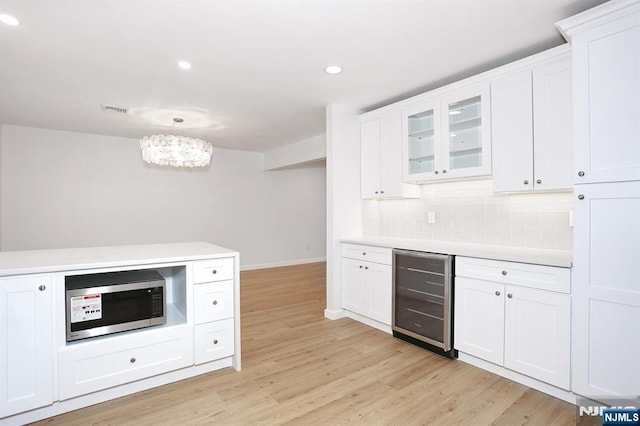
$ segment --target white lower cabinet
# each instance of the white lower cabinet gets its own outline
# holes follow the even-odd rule
[[[477,265],[484,264],[486,275],[490,275],[492,267],[498,272],[496,281],[456,275],[455,283],[455,349],[566,390],[570,390],[570,350],[571,298],[569,294],[533,288],[536,284],[535,276],[568,277],[566,269],[532,265],[526,265],[527,269],[540,269],[540,271],[528,271],[531,278],[527,283],[521,274],[523,264],[512,263],[515,273],[510,275],[509,262],[494,262],[490,260],[470,259],[460,257],[456,259],[458,272],[473,270],[468,264]],[[568,287],[568,282],[558,287],[564,289]],[[520,285],[508,284],[516,280]]]
[[[229,319],[201,324],[195,326],[195,340],[194,344],[195,350],[195,365],[201,364],[233,355],[234,349],[234,322],[233,317]]]
[[[113,336],[99,340],[83,342],[69,346],[59,352],[59,398],[63,400],[185,367],[193,365],[193,329],[186,325],[134,333],[129,335]]]
[[[53,404],[53,364],[51,356],[53,351],[51,326],[53,306],[51,275],[43,275],[0,279],[0,377],[0,418],[21,412]]]
[[[375,247],[371,247],[349,244],[343,244],[342,273],[342,305],[345,310],[364,316],[387,326],[391,327],[392,293],[392,282],[391,249]],[[368,261],[367,255],[371,258],[386,263],[380,263]],[[347,254],[357,258],[343,257]]]

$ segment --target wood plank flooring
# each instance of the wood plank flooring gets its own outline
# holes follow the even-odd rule
[[[243,272],[241,276],[242,372],[227,369],[114,400],[41,421],[37,424],[60,425],[177,425],[221,424],[248,425],[260,424],[331,425],[348,423],[406,425],[430,424],[439,425],[565,425],[576,424],[576,410],[572,405],[464,363],[445,359],[349,319],[331,321],[323,317],[325,302],[325,263],[311,264]]]

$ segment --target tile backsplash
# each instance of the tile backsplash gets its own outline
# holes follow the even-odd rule
[[[396,200],[365,200],[363,207],[363,237],[385,237],[480,243],[492,245],[565,250],[572,250],[572,228],[569,223],[570,212],[573,207],[572,191],[548,193],[520,193],[506,194],[494,193],[491,179],[427,184],[421,186],[421,198]],[[435,223],[428,223],[428,212],[435,212]]]

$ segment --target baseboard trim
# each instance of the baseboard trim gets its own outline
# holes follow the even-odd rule
[[[264,264],[248,265],[240,266],[240,271],[244,271],[270,268],[288,266],[292,266],[296,265],[312,263],[325,262],[327,257],[321,257],[319,258],[315,258],[303,259],[287,261],[268,263]]]
[[[341,309],[335,310],[324,309],[324,317],[331,320],[335,320],[346,317],[345,316],[345,311]]]

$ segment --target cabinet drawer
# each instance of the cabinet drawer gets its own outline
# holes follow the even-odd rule
[[[455,261],[456,275],[464,277],[497,282],[507,284],[511,284],[540,289],[566,293],[570,293],[570,269],[557,267],[482,259],[462,257],[457,256]]]
[[[223,258],[219,259],[214,259],[194,262],[194,283],[201,283],[228,280],[233,279],[234,273],[234,265],[233,258]]]
[[[227,281],[217,282],[195,285],[194,288],[194,320],[196,324],[201,324],[207,322],[220,320],[233,317],[234,309],[233,286],[233,281],[229,280]]]
[[[195,364],[200,364],[230,356],[234,354],[234,318],[198,325],[195,328]]]
[[[174,370],[193,365],[193,332],[189,326],[158,330],[151,333],[138,333],[73,344],[59,353],[59,398],[63,400]]]
[[[342,245],[342,256],[353,259],[391,265],[392,263],[392,249],[390,248],[355,244],[344,243]]]

